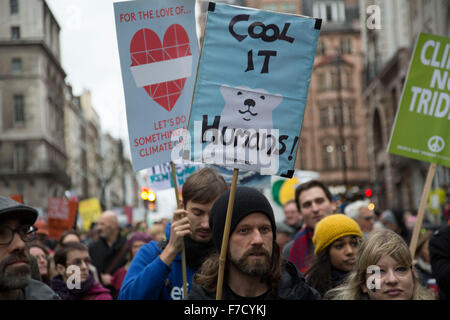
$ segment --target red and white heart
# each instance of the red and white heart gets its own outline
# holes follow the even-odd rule
[[[151,98],[165,109],[170,112],[173,108],[181,94],[185,84],[186,78],[191,76],[192,72],[192,55],[190,49],[190,44],[188,35],[184,28],[178,24],[172,24],[166,31],[164,35],[162,45],[159,37],[153,30],[145,28],[138,30],[134,35],[130,43],[131,71],[137,87],[143,87]]]

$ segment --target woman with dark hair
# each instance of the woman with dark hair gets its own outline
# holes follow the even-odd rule
[[[326,217],[317,224],[313,238],[315,253],[312,263],[310,267],[305,274],[306,279],[308,284],[315,288],[322,296],[329,290],[341,284],[349,272],[353,270],[356,261],[356,257],[363,234],[358,224],[353,219],[342,214],[335,214]]]

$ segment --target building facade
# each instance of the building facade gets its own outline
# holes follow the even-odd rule
[[[411,0],[387,1],[381,0],[360,0],[361,25],[364,56],[365,79],[363,93],[363,98],[367,123],[367,129],[370,165],[370,181],[374,191],[374,200],[380,210],[395,208],[414,211],[418,209],[429,164],[424,162],[389,154],[387,150],[393,124],[402,93],[403,85],[407,75],[410,59],[417,37],[420,32],[430,33],[450,37],[449,17],[450,13],[448,1],[441,0],[435,1]],[[450,178],[450,169],[438,166],[436,172],[432,188],[442,187],[448,189]],[[378,23],[367,23],[368,19],[372,20],[379,19]]]
[[[64,80],[66,75],[61,66],[59,39],[60,27],[44,0],[19,1],[3,0],[0,3],[0,167],[0,194],[7,196],[17,194],[21,195],[24,202],[45,211],[48,205],[48,198],[62,196],[70,186],[70,178],[66,172],[66,160],[64,122]]]
[[[303,0],[300,13],[304,15],[322,19],[322,25],[310,85],[307,104],[303,121],[299,147],[296,160],[296,169],[316,171],[320,173],[320,179],[329,185],[333,193],[344,193],[349,190],[357,192],[368,186],[370,169],[367,148],[367,141],[366,122],[362,99],[363,67],[363,54],[360,35],[359,8],[357,1],[319,1]]]

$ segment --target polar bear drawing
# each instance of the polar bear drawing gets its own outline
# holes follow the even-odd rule
[[[231,87],[223,84],[220,89],[222,95],[225,101],[225,106],[221,113],[220,128],[221,129],[225,127],[229,128],[254,129],[257,131],[260,129],[267,129],[269,130],[273,128],[272,113],[277,106],[281,103],[283,99],[281,95],[277,94],[275,95],[270,93],[263,89],[252,89],[245,86]]]

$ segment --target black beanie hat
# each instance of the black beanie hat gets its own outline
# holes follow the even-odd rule
[[[268,200],[262,193],[255,189],[247,187],[237,187],[236,190],[230,229],[230,237],[240,220],[251,214],[256,212],[265,214],[269,218],[272,228],[274,242],[276,238],[276,225],[273,210]],[[218,252],[220,252],[221,248],[225,225],[228,202],[230,194],[230,189],[221,195],[215,202],[210,213],[209,222],[212,232],[212,240]]]

